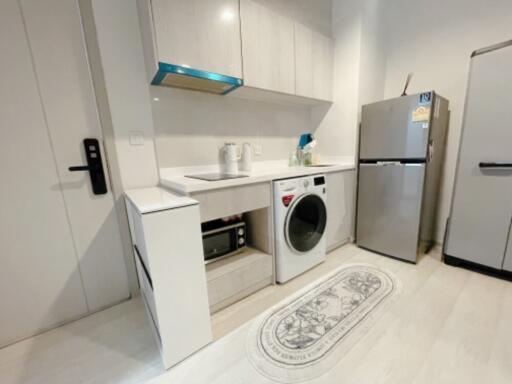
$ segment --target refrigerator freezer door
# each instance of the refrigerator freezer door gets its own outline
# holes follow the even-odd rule
[[[512,261],[504,261],[508,238],[512,213],[512,167],[505,166],[512,162],[512,70],[512,46],[496,51],[476,56],[472,60],[463,128],[448,231],[445,251],[447,255],[501,270],[506,264],[510,269]]]
[[[360,159],[425,159],[427,155],[432,99],[435,93],[431,92],[393,99],[362,106],[362,116],[360,138]]]
[[[401,164],[393,165],[361,164],[359,178],[357,229],[356,237],[358,245],[367,249],[409,261],[416,262],[420,221],[425,170],[425,164]]]

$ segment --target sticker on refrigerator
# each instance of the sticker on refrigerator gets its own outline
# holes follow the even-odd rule
[[[412,122],[428,122],[430,119],[430,107],[421,106],[412,111]]]
[[[431,92],[428,92],[420,94],[420,104],[427,104],[431,103],[432,99],[432,94]]]

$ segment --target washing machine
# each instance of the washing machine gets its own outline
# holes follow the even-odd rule
[[[283,283],[304,272],[325,260],[326,256],[326,247],[325,232],[327,221],[326,198],[327,194],[324,174],[305,177],[274,181],[274,189],[275,249],[276,253],[276,278],[279,283]]]

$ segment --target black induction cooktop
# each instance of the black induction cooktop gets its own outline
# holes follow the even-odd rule
[[[207,173],[209,174],[188,175],[184,176],[189,178],[207,181],[217,181],[233,179],[248,177],[248,175],[239,175],[220,173]]]

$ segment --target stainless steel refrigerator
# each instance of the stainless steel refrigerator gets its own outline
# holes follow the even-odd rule
[[[379,102],[363,106],[359,140],[359,147],[356,240],[358,246],[386,255],[416,263],[418,254],[429,250],[434,240],[435,223],[440,177],[443,167],[448,117],[448,101],[432,91]]]

